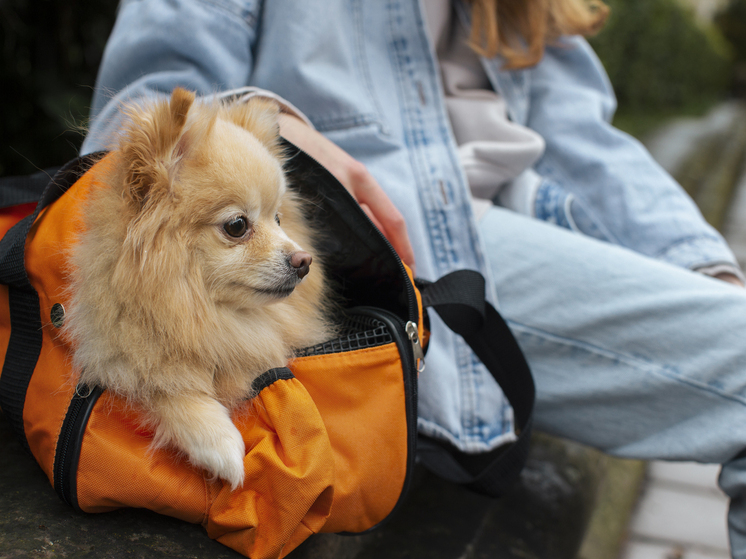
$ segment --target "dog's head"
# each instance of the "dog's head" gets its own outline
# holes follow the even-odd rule
[[[297,222],[302,220],[299,204],[287,190],[278,131],[278,108],[274,103],[258,99],[239,105],[199,104],[193,94],[177,88],[169,100],[144,113],[132,110],[132,123],[121,141],[121,157],[125,164],[123,196],[132,215],[116,275],[125,282],[132,280],[121,276],[139,270],[139,282],[154,282],[169,286],[187,299],[202,291],[212,303],[229,304],[235,308],[254,308],[286,298],[309,271],[312,258],[304,244],[309,241]],[[182,301],[192,307],[195,301]]]

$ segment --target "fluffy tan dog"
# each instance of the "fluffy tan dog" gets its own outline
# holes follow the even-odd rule
[[[170,100],[130,110],[130,124],[124,129],[113,166],[84,207],[84,231],[71,256],[71,297],[64,330],[75,347],[74,364],[83,383],[102,386],[141,406],[155,435],[154,445],[179,449],[195,465],[237,487],[243,483],[245,446],[230,417],[231,409],[251,395],[251,382],[265,370],[286,365],[295,350],[329,339],[334,333],[325,313],[328,304],[324,274],[316,263],[309,274],[314,244],[299,201],[286,187],[275,104],[261,100],[230,106],[197,103],[192,93],[176,88]]]

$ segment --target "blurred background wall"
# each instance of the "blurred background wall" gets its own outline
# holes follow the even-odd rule
[[[80,145],[97,69],[106,40],[114,21],[117,1],[113,0],[0,0],[0,47],[2,51],[0,86],[2,105],[0,109],[0,175],[27,174],[37,169],[61,164],[75,156]],[[607,68],[618,95],[620,108],[616,124],[639,136],[672,116],[702,113],[719,100],[746,94],[746,0],[606,0],[612,9],[608,25],[592,42]]]

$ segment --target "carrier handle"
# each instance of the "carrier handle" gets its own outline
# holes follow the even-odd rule
[[[499,384],[513,409],[517,428],[517,440],[509,445],[486,453],[476,454],[465,453],[446,444],[421,436],[417,451],[425,466],[442,477],[467,486],[481,493],[497,497],[505,494],[517,479],[525,463],[529,449],[535,393],[535,385],[527,362],[506,322],[495,308],[485,300],[485,280],[481,274],[472,270],[458,270],[447,275],[433,283],[421,280],[416,282],[421,292],[423,306],[433,308],[451,330],[462,336]]]

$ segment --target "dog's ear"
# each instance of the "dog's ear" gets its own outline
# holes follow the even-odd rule
[[[164,132],[163,136],[164,146],[167,155],[170,155],[170,163],[176,163],[185,155],[188,150],[189,144],[186,135],[186,130],[187,116],[192,105],[195,99],[194,93],[178,87],[173,91],[169,104],[169,110],[168,121],[164,123]]]
[[[255,97],[244,103],[235,103],[226,107],[228,119],[235,124],[251,133],[276,156],[280,156],[279,139],[279,116],[280,110],[277,103],[268,99]]]
[[[155,188],[166,191],[171,188],[172,179],[177,172],[179,163],[187,154],[193,142],[186,126],[189,113],[195,99],[195,94],[181,88],[175,88],[168,102],[157,103],[152,110],[143,111],[135,106],[129,110],[131,123],[121,143],[121,150],[126,166],[126,195],[139,207]]]

